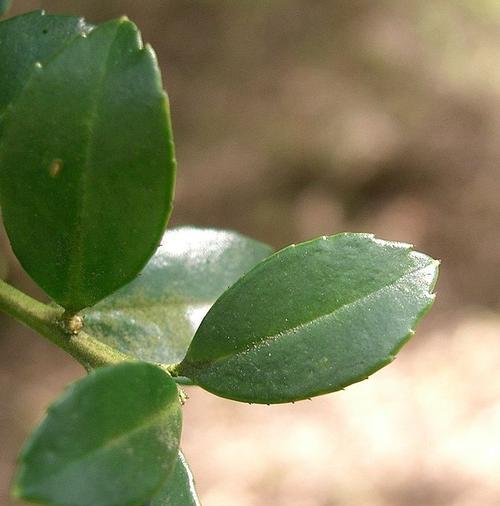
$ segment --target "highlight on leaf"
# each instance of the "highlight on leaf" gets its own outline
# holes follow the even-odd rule
[[[189,227],[179,227],[168,231],[164,235],[160,246],[145,268],[135,280],[98,304],[84,312],[86,330],[103,342],[134,358],[155,363],[174,364],[183,359],[194,334],[206,313],[219,296],[249,270],[273,252],[271,247],[232,231]]]

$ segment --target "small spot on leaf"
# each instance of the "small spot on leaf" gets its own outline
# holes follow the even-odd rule
[[[63,165],[63,164],[62,160],[58,159],[54,159],[51,163],[49,167],[49,175],[53,178],[57,177],[60,173],[62,169]]]

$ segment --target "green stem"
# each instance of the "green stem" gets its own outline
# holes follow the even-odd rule
[[[134,359],[114,349],[82,331],[74,332],[74,325],[72,325],[74,315],[68,315],[62,308],[49,306],[34,299],[0,279],[0,310],[12,317],[24,325],[34,330],[65,351],[73,357],[89,371],[96,368]],[[193,385],[192,381],[187,378],[181,376],[172,378],[181,385]],[[156,364],[171,375],[172,365]]]
[[[38,301],[0,280],[0,309],[24,325],[36,331],[53,343],[67,352],[83,365],[87,370],[128,360],[130,358],[108,346],[82,331],[73,335],[67,328],[63,309],[49,306]]]

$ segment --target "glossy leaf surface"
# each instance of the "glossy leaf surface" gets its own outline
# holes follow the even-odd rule
[[[19,94],[15,96],[2,120],[2,135],[0,149],[0,185],[4,220],[14,251],[28,273],[57,303],[73,312],[94,304],[134,278],[147,262],[160,241],[171,206],[175,165],[166,96],[162,89],[159,71],[152,49],[143,46],[137,28],[125,18],[100,25],[85,36],[78,36],[45,63],[36,63],[32,68],[30,78]],[[8,52],[11,39],[1,38],[2,47]],[[33,28],[39,29],[36,19]]]
[[[26,445],[21,455],[20,469],[13,490],[16,497],[53,506],[122,506],[142,504],[153,495],[166,480],[176,464],[181,426],[180,406],[176,384],[164,371],[150,364],[135,362],[99,369],[71,386],[56,403],[51,406],[46,417]]]
[[[161,245],[146,267],[134,281],[84,313],[86,331],[107,344],[141,360],[165,363],[177,363],[184,357],[196,329],[209,308],[221,294],[257,263],[271,254],[273,250],[268,246],[231,231],[183,227],[167,231],[163,237]]]
[[[160,492],[149,502],[147,506],[201,506],[197,494],[192,473],[183,454],[179,452],[175,468]]]
[[[368,234],[340,234],[315,240],[282,250],[261,263],[221,296],[209,312],[195,335],[185,359],[178,368],[179,374],[190,377],[198,384],[217,395],[243,401],[262,403],[288,402],[338,390],[363,379],[388,363],[412,334],[414,326],[433,301],[432,290],[436,279],[438,263],[425,255],[412,251],[408,245],[381,241]]]

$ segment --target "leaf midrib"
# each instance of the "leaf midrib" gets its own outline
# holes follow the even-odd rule
[[[113,38],[108,45],[106,57],[101,70],[101,75],[95,87],[96,92],[93,96],[93,101],[89,110],[88,120],[85,124],[88,131],[88,136],[86,140],[86,148],[84,152],[84,163],[82,167],[80,175],[79,188],[76,199],[76,216],[72,244],[72,254],[67,257],[74,260],[68,264],[68,294],[76,293],[80,293],[83,276],[83,249],[85,241],[83,235],[83,223],[89,201],[87,189],[89,185],[91,162],[94,153],[96,137],[95,134],[95,126],[98,121],[98,111],[100,107],[104,93],[103,86],[108,74],[111,53],[116,41],[122,23],[118,23],[115,28],[115,32]]]
[[[64,469],[65,473],[70,469],[80,464],[93,455],[107,451],[118,445],[123,441],[142,431],[150,428],[163,418],[169,417],[170,411],[175,410],[175,402],[170,402],[163,409],[151,416],[141,420],[140,424],[125,432],[119,434],[106,441],[103,445],[93,448],[74,459],[69,463],[63,461],[62,465],[52,469],[50,469],[50,480],[42,480],[47,482],[57,481],[57,477],[60,473],[61,469]]]
[[[326,313],[320,315],[312,319],[302,322],[297,325],[287,328],[276,334],[269,336],[262,336],[254,341],[239,349],[212,359],[189,362],[189,351],[185,360],[181,364],[181,371],[185,370],[182,364],[189,366],[186,369],[201,369],[209,367],[228,358],[246,353],[252,350],[260,347],[264,344],[275,340],[300,330],[312,324],[324,319],[332,317],[337,313],[351,306],[354,306],[373,297],[378,294],[397,285],[406,278],[411,276],[420,271],[427,269],[432,266],[434,261],[430,260],[426,265],[410,270],[393,281],[375,290],[355,299],[345,303]]]

